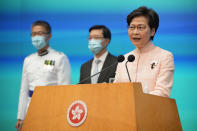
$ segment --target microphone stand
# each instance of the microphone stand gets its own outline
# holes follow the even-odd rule
[[[130,83],[131,81],[130,75],[128,70],[127,63],[129,62],[128,60],[125,64],[128,76]]]
[[[117,64],[118,62],[115,63],[102,70],[101,71],[96,73],[97,74],[93,74],[93,75],[86,78],[82,80],[78,83],[76,84],[80,84],[90,78],[98,74],[103,72],[113,66]]]

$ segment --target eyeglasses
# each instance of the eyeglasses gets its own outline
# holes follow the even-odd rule
[[[41,36],[48,34],[49,33],[40,31],[38,32],[32,32],[31,35],[32,36],[40,35]]]
[[[133,25],[128,28],[130,29],[128,30],[133,31],[137,28],[138,31],[144,31],[146,29],[146,25],[133,26]]]
[[[103,39],[105,37],[99,36],[90,36],[89,35],[88,40],[94,39],[99,40],[99,39]]]

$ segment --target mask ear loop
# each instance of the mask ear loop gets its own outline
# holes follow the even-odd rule
[[[46,45],[49,45],[49,34],[46,34],[45,39]]]
[[[103,45],[106,45],[102,48],[104,49],[105,47],[106,49],[109,44],[109,41],[108,43]],[[104,40],[103,41],[107,42],[108,39],[103,38]]]

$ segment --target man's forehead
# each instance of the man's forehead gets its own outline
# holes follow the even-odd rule
[[[94,29],[90,31],[89,35],[102,35],[103,34],[103,30],[101,29]]]
[[[40,25],[36,25],[32,27],[32,31],[46,31],[46,28],[44,26]]]

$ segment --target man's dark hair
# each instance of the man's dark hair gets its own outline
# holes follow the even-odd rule
[[[154,28],[155,28],[155,34],[157,30],[159,25],[159,17],[157,13],[152,9],[148,8],[144,6],[143,6],[141,7],[140,7],[131,12],[127,17],[127,23],[129,27],[130,25],[130,24],[133,18],[140,16],[143,16],[147,18],[148,20],[148,24],[151,30]],[[154,36],[153,37],[152,35],[151,40],[153,40]]]
[[[38,25],[41,26],[45,27],[46,30],[48,34],[51,34],[51,27],[48,22],[40,20],[37,20],[39,21],[35,21],[32,25],[31,28]]]
[[[111,32],[110,31],[106,26],[102,25],[96,25],[92,26],[89,30],[89,32],[90,32],[95,29],[99,29],[103,30],[103,36],[106,40],[108,38],[110,42],[111,38]]]

